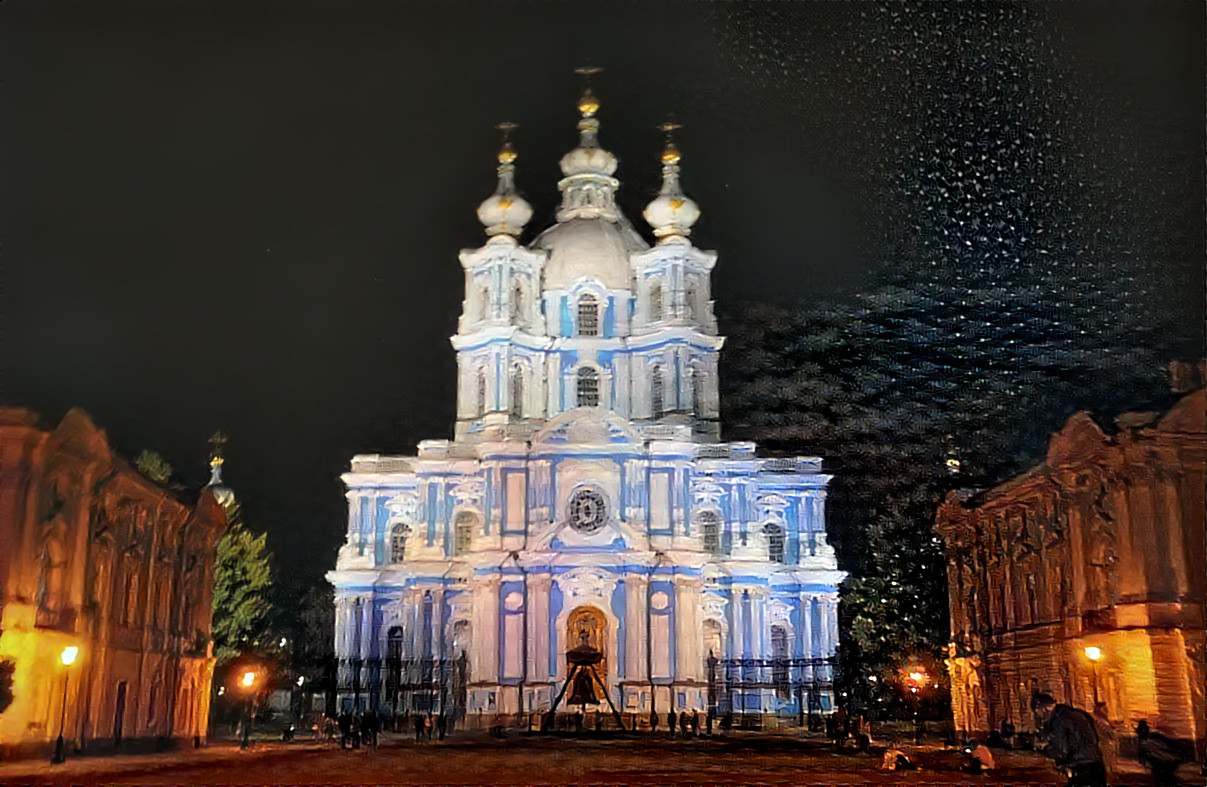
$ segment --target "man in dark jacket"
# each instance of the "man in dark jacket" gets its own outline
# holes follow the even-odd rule
[[[1032,706],[1041,719],[1041,734],[1046,744],[1046,750],[1058,768],[1067,775],[1069,787],[1100,787],[1107,784],[1106,772],[1093,719],[1088,712],[1066,705],[1057,703],[1051,695],[1039,692],[1032,700]]]

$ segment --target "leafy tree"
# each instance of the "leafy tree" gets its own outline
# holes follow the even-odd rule
[[[154,451],[143,450],[135,461],[136,467],[140,473],[157,483],[164,484],[170,479],[172,468],[163,456]]]
[[[11,660],[7,659],[0,659],[0,713],[2,713],[10,706],[14,699],[14,676],[16,664]]]
[[[217,658],[223,662],[241,654],[271,647],[273,643],[271,621],[273,607],[271,597],[273,583],[265,534],[255,536],[245,528],[237,502],[228,507],[228,529],[217,545],[214,580],[213,637]]]

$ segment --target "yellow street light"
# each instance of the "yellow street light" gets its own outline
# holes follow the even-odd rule
[[[1103,655],[1102,650],[1096,646],[1086,646],[1084,649],[1085,656],[1090,660],[1092,667],[1092,681],[1094,709],[1096,710],[1100,707],[1098,678],[1098,663]]]
[[[1102,652],[1100,648],[1095,646],[1088,646],[1084,648],[1084,653],[1089,660],[1096,662],[1102,658]]]
[[[69,671],[65,669],[64,674],[60,724],[60,731],[56,741],[55,750],[52,759],[52,763],[61,763],[65,761],[65,744],[64,737],[66,708],[68,691]],[[70,667],[76,661],[79,654],[80,648],[73,645],[64,647],[59,658],[62,665],[66,668]]]
[[[246,689],[253,687],[256,681],[256,674],[252,671],[246,671],[242,676],[241,681],[241,685]]]

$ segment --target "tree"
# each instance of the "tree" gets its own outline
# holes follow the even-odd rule
[[[167,483],[172,473],[172,467],[161,454],[148,450],[143,450],[136,459],[135,464],[140,473],[159,484]]]
[[[217,545],[214,578],[213,636],[217,658],[222,662],[242,654],[272,646],[270,623],[272,612],[271,592],[273,584],[265,533],[255,537],[243,524],[238,504],[233,502],[228,508],[228,529]]]
[[[0,659],[0,713],[2,713],[10,706],[14,699],[14,676],[16,664],[11,660],[7,659]]]

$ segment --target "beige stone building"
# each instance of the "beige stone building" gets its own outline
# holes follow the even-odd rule
[[[1030,695],[1043,690],[1065,703],[1093,711],[1125,740],[1139,719],[1202,748],[1207,711],[1204,701],[1204,601],[1204,457],[1207,450],[1207,397],[1200,389],[1184,397],[1169,413],[1127,413],[1105,432],[1085,412],[1073,416],[1051,440],[1045,463],[994,489],[969,497],[952,493],[938,511],[936,527],[945,542],[949,576],[952,641],[948,651],[956,729],[981,736],[1008,720],[1020,731],[1033,730]]]
[[[225,514],[211,489],[189,495],[154,483],[114,454],[106,437],[81,409],[71,410],[53,430],[40,427],[36,413],[18,408],[0,408],[0,656],[15,663],[14,702],[0,716],[0,753],[44,751],[61,732],[71,748],[93,749],[170,739],[199,743],[206,735],[213,664],[210,630],[214,547],[225,526]],[[78,648],[74,663],[65,668],[60,657],[65,648]]]

